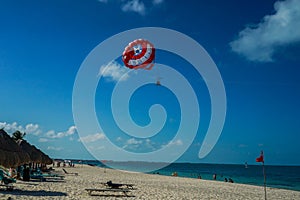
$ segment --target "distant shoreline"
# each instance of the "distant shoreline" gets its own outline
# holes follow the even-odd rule
[[[157,174],[165,176],[172,176],[172,172],[177,172],[179,177],[184,177],[188,178],[197,179],[200,177],[204,180],[212,180],[213,174],[217,174],[217,181],[221,182],[227,179],[232,178],[235,183],[258,186],[262,186],[263,182],[262,169],[260,165],[249,165],[245,170],[245,166],[242,164],[228,164],[194,163],[172,163],[166,167],[158,170],[154,171],[147,172],[147,174]],[[267,175],[267,186],[270,187],[280,189],[285,189],[295,191],[300,191],[300,183],[296,181],[300,179],[300,166],[280,166],[266,165]],[[106,162],[104,163],[109,165],[114,164],[113,170],[114,169],[131,172],[141,172],[137,168],[147,167],[148,164],[158,164],[153,162],[127,161],[129,162],[104,161]],[[79,163],[78,160],[73,160],[75,163],[82,164],[87,164],[91,166],[95,166],[100,167],[109,168],[99,161],[95,160],[83,160]]]
[[[209,163],[191,162],[177,162],[169,163],[165,162],[141,161],[119,161],[109,160],[105,160],[106,162],[123,163],[155,163],[160,164],[158,163],[165,164],[197,164],[214,165],[243,165],[244,167],[244,163]],[[101,160],[92,160],[86,159],[88,160],[82,159],[68,159],[56,158],[52,160],[69,160],[75,162],[83,161],[84,162],[101,162]],[[281,164],[269,164],[265,163],[265,166],[283,167],[300,167],[300,165],[294,164],[285,164],[287,165]],[[262,165],[254,162],[252,163],[249,164],[248,162],[248,166],[258,166]]]

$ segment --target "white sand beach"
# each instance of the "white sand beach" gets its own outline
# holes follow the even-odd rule
[[[73,168],[65,167],[68,173],[77,172],[79,176],[71,175],[65,175],[64,180],[59,180],[48,179],[44,182],[34,181],[25,182],[21,181],[17,181],[13,191],[6,191],[4,186],[0,188],[0,199],[46,199],[50,200],[57,199],[124,199],[183,199],[202,199],[221,200],[228,199],[243,200],[247,199],[252,200],[259,200],[264,199],[264,191],[262,187],[233,183],[229,183],[197,179],[167,176],[128,172],[102,168],[85,165],[77,165]],[[106,188],[100,183],[109,181],[110,180],[114,183],[123,183],[134,184],[134,189],[129,192],[127,197],[121,192],[93,192],[91,197],[85,189],[90,188]],[[300,192],[280,189],[267,188],[267,197],[271,200],[279,200],[283,199],[290,200],[296,200],[300,199]],[[55,168],[55,172],[64,173],[61,168]]]

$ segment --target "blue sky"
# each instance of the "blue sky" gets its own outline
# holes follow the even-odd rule
[[[2,94],[0,100],[1,109],[0,116],[0,125],[10,133],[18,129],[27,133],[26,139],[54,158],[93,159],[80,140],[73,118],[72,107],[72,94],[76,75],[83,61],[94,48],[111,36],[130,29],[145,27],[161,27],[176,30],[192,38],[204,47],[216,64],[223,80],[226,91],[227,103],[226,119],[222,133],[213,150],[203,159],[198,159],[198,153],[209,124],[210,116],[210,103],[207,89],[200,76],[195,73],[189,63],[168,52],[157,51],[156,61],[173,67],[188,79],[195,90],[200,105],[201,119],[197,135],[185,154],[180,157],[177,161],[220,163],[254,163],[261,149],[265,150],[266,164],[300,165],[299,147],[300,119],[300,83],[299,79],[300,71],[300,0],[270,1],[272,0],[243,2],[232,0],[221,2],[215,0],[211,1],[131,0],[90,0],[62,1],[54,0],[40,1],[36,0],[22,1],[13,0],[0,2],[0,70],[1,74],[0,87]],[[178,102],[172,93],[165,87],[158,88],[154,85],[146,85],[134,93],[130,107],[132,117],[140,126],[149,124],[148,109],[152,104],[159,103],[164,106],[168,114],[164,129],[155,137],[143,140],[124,135],[115,123],[109,108],[110,102],[108,98],[116,82],[127,71],[120,58],[110,64],[110,70],[100,82],[103,86],[100,91],[99,85],[95,98],[97,115],[104,132],[93,132],[81,139],[87,143],[100,141],[107,136],[119,147],[134,152],[147,152],[164,146],[173,138],[179,125],[180,117]],[[159,75],[163,86],[169,76],[157,68],[149,73],[154,82]],[[185,141],[176,140],[171,143],[179,148]],[[108,64],[99,62],[99,72],[101,67]],[[130,77],[125,81],[130,82]]]

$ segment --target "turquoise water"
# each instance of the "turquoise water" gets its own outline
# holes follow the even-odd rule
[[[202,179],[212,180],[213,174],[217,174],[217,180],[222,181],[226,178],[231,178],[237,183],[248,184],[262,186],[264,183],[263,171],[261,165],[251,165],[247,168],[243,165],[235,165],[213,164],[201,164],[179,163],[175,163],[168,166],[163,169],[156,171],[160,174],[169,175],[175,171],[181,176],[187,177],[196,178],[201,174]],[[267,186],[271,187],[287,189],[295,190],[300,191],[300,166],[265,166],[266,180]]]
[[[236,183],[249,184],[253,185],[262,186],[264,182],[262,166],[260,165],[248,165],[248,169],[243,165],[215,164],[207,164],[185,163],[173,163],[162,169],[148,173],[153,173],[157,174],[170,176],[173,172],[177,172],[179,177],[199,178],[197,177],[201,175],[201,179],[212,180],[213,174],[217,174],[217,181],[224,181],[225,178],[229,179],[230,177]],[[266,183],[268,187],[280,188],[293,190],[300,191],[300,166],[269,166],[265,166],[266,179]],[[155,163],[139,162],[110,162],[110,166],[113,163],[114,168],[125,170],[136,171],[143,171],[143,169],[147,169],[150,165],[155,165]],[[103,167],[104,166],[101,162],[97,161],[87,161],[84,163]]]

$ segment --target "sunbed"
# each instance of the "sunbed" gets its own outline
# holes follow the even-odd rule
[[[121,192],[126,196],[128,196],[128,194],[126,194],[134,189],[133,186],[135,185],[131,184],[126,184],[116,183],[112,183],[112,181],[109,181],[105,183],[100,183],[105,186],[105,188],[85,189],[89,194],[90,195],[92,195],[92,192]]]
[[[12,190],[14,186],[13,187],[13,183],[16,183],[16,179],[7,177],[7,173],[5,173],[1,168],[0,171],[0,179],[1,183],[0,186],[2,186],[6,187],[7,190]]]
[[[63,167],[63,170],[65,174],[74,175],[78,176],[78,173],[71,173],[67,172]]]
[[[132,190],[121,188],[101,188],[99,189],[84,189],[89,193],[87,194],[92,195],[92,192],[121,192],[126,196],[128,196],[128,194],[126,194]]]

